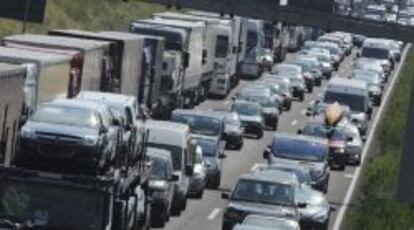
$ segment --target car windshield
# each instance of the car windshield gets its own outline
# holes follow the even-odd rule
[[[182,153],[182,148],[181,148],[177,146],[168,145],[164,144],[154,143],[149,142],[148,144],[147,142],[148,147],[163,149],[168,151],[172,153],[171,154],[173,166],[174,171],[177,171],[182,169],[182,160],[183,162]]]
[[[348,105],[351,111],[360,112],[365,112],[366,101],[364,96],[344,93],[335,92],[327,91],[324,98],[324,102],[329,104],[332,103],[339,102],[337,103]]]
[[[294,191],[292,186],[284,184],[265,182],[257,180],[247,179],[240,179],[236,186],[234,191],[232,194],[231,199],[237,201],[243,201],[248,202],[270,204],[275,205],[294,206]]]
[[[167,161],[159,157],[149,155],[151,156],[149,156],[151,163],[152,161],[151,170],[151,177],[159,179],[162,179],[167,177]]]
[[[266,167],[265,166],[264,171],[269,171],[276,170],[283,171],[295,174],[298,179],[300,184],[304,184],[309,185],[311,184],[311,180],[309,172],[305,171],[306,170],[296,169],[291,167],[277,166],[274,167],[272,166],[268,167]]]
[[[72,107],[64,106],[47,105],[43,106],[40,106],[37,110],[32,118],[32,121],[38,122],[58,124],[74,126],[86,127],[90,127],[95,128],[99,126],[99,123],[97,118],[91,110],[87,109]]]
[[[370,47],[366,47],[362,49],[361,55],[362,57],[378,59],[389,59],[389,50],[382,48]]]
[[[271,150],[274,156],[282,158],[303,161],[308,161],[321,162],[325,160],[327,155],[327,146],[313,142],[311,142],[304,140],[291,140],[293,141],[285,140],[275,140],[271,146]]]
[[[233,103],[232,110],[234,111],[241,115],[252,116],[257,116],[261,114],[261,108],[258,106],[254,104],[244,103],[235,103],[234,105]]]
[[[201,138],[197,140],[197,144],[201,147],[202,151],[204,157],[213,157],[217,156],[217,148],[216,143],[214,140],[210,140]]]
[[[229,40],[228,36],[221,35],[217,35],[216,49],[215,56],[219,58],[223,58],[227,56],[229,48]]]
[[[55,229],[97,230],[104,230],[105,216],[104,212],[107,203],[104,193],[90,190],[79,189],[68,186],[61,186],[45,183],[41,183],[24,181],[0,180],[0,217],[10,218],[22,222],[33,221],[37,224]]]
[[[220,124],[221,122],[219,118],[208,116],[188,114],[180,114],[174,115],[173,113],[172,120],[173,121],[187,124],[190,126],[192,133],[211,136],[219,136],[220,134]]]
[[[342,129],[340,130],[331,126],[327,126],[320,124],[307,124],[303,129],[303,134],[306,135],[324,138],[327,138],[333,140],[345,140],[346,136]]]

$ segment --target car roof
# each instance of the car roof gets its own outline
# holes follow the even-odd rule
[[[263,227],[254,225],[238,224],[234,226],[233,230],[270,230],[274,228]]]
[[[151,157],[154,157],[162,159],[166,161],[169,161],[171,158],[171,152],[169,150],[157,148],[151,147],[147,147],[147,151],[146,154]]]
[[[211,113],[213,112],[207,111],[198,110],[186,109],[177,109],[173,111],[172,114],[177,115],[191,115],[207,117],[222,119],[223,117],[222,115]]]
[[[328,90],[330,86],[342,86],[350,88],[357,88],[366,89],[367,85],[367,83],[363,81],[353,79],[349,79],[345,78],[335,77],[336,78],[331,78],[328,83]]]
[[[264,182],[277,183],[281,184],[292,185],[297,183],[297,179],[295,175],[292,173],[287,172],[283,171],[276,171],[276,170],[271,172],[261,171],[256,171],[247,173],[240,176],[241,181],[242,180],[250,180]]]
[[[302,135],[293,134],[280,132],[281,133],[276,133],[273,138],[275,140],[278,142],[283,141],[287,141],[292,142],[293,145],[296,141],[305,141],[310,143],[314,143],[323,145],[327,145],[328,143],[326,139],[317,137]]]
[[[185,132],[189,130],[189,126],[188,125],[176,122],[167,121],[151,120],[147,120],[145,124],[146,127],[150,129],[150,128],[161,129],[170,130],[176,132]]]
[[[79,108],[97,110],[103,108],[107,108],[107,106],[99,102],[90,101],[86,101],[75,99],[56,99],[56,100],[49,102],[43,104],[46,105],[64,106],[71,107],[75,107]]]
[[[80,99],[87,99],[101,101],[106,101],[114,103],[127,104],[131,104],[135,101],[135,97],[126,95],[111,93],[104,92],[90,91],[81,91],[76,97]]]

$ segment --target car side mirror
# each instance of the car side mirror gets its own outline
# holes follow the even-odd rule
[[[222,153],[220,154],[219,155],[219,159],[224,159],[228,156],[223,153]]]
[[[303,130],[302,129],[298,129],[297,132],[297,134],[302,134],[303,132]]]
[[[364,143],[368,140],[367,139],[364,135],[361,139]]]
[[[179,180],[179,176],[177,175],[172,175],[169,179],[170,182],[177,182]]]
[[[230,194],[226,192],[224,192],[221,194],[221,198],[227,200],[230,198]]]
[[[105,134],[109,132],[108,128],[107,128],[103,126],[101,126],[99,130],[100,134]]]
[[[182,59],[183,63],[183,66],[185,69],[189,67],[190,55],[188,52],[184,52],[183,55],[183,61]]]
[[[207,50],[203,49],[202,54],[202,64],[205,64],[207,61],[207,55],[208,57],[207,52]]]
[[[194,172],[194,169],[192,165],[187,165],[185,168],[185,172],[187,176],[192,176]]]
[[[112,120],[112,125],[116,126],[120,126],[121,124],[120,120],[119,120],[115,118]]]
[[[270,155],[270,151],[271,153],[270,148],[271,147],[268,147],[264,150],[263,155],[263,159],[269,159]]]
[[[307,204],[302,202],[299,202],[297,206],[297,207],[302,209],[307,207]]]

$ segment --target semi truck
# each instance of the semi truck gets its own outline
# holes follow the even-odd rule
[[[60,97],[66,98],[71,94],[71,90],[77,91],[75,84],[71,81],[72,57],[68,55],[35,51],[22,49],[4,47],[0,47],[0,62],[14,64],[23,66],[25,68],[26,72],[23,85],[20,90],[24,93],[24,104],[22,113],[23,117],[22,119],[25,120],[35,111],[37,106],[42,103],[53,100]]]
[[[10,64],[0,63],[0,90],[1,94],[0,99],[0,157],[2,164],[9,166],[17,150],[17,146],[18,136],[24,99],[23,88],[26,75],[26,68],[23,66]]]
[[[176,107],[183,107],[190,108],[200,102],[200,96],[202,92],[202,75],[203,71],[202,64],[202,58],[203,42],[205,26],[202,22],[188,22],[172,20],[156,19],[146,19],[133,22],[130,27],[130,31],[136,33],[164,37],[166,41],[166,50],[173,51],[169,54],[173,54],[177,60],[181,60],[180,66],[178,68],[174,68],[178,73],[179,78],[174,80],[173,86],[177,86],[179,87],[172,87],[179,90],[177,91],[171,91],[171,95],[178,106]],[[164,61],[163,65],[163,69],[168,67]]]
[[[112,68],[113,66],[109,57],[109,42],[87,40],[83,39],[69,38],[54,36],[31,34],[23,34],[21,35],[14,35],[3,38],[2,45],[9,47],[13,47],[30,50],[37,50],[52,53],[65,54],[70,51],[78,54],[72,59],[78,59],[73,61],[78,63],[79,74],[80,78],[80,88],[83,90],[106,91],[105,92],[111,91],[112,86],[112,82],[114,78]]]

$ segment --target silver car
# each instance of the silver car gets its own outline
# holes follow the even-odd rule
[[[203,154],[201,146],[197,146],[196,151],[193,174],[190,179],[189,191],[189,195],[198,198],[202,198],[206,184],[207,171],[206,164],[203,158]]]

